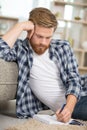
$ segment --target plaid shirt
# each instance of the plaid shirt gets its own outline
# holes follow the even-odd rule
[[[13,61],[17,62],[19,70],[18,81],[18,87],[16,100],[17,112],[17,116],[20,118],[26,118],[31,117],[36,113],[41,110],[48,108],[38,100],[35,96],[31,90],[29,86],[29,78],[30,72],[33,62],[33,52],[31,47],[27,38],[22,41],[23,40],[17,40],[14,45],[12,49],[8,46],[8,45],[4,40],[0,39],[0,58],[2,58],[7,61]],[[50,44],[49,51],[49,58],[54,61],[57,65],[60,72],[60,77],[66,89],[66,97],[68,94],[72,94],[75,95],[79,100],[80,96],[84,96],[87,95],[87,76],[82,76],[84,77],[79,76],[76,60],[73,53],[72,49],[70,47],[68,42],[67,41],[57,40],[52,40]]]

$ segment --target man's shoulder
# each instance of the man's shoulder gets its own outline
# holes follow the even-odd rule
[[[55,46],[62,46],[69,45],[69,42],[66,40],[54,39],[52,39],[51,44]]]

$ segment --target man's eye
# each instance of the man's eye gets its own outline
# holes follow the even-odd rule
[[[47,39],[50,39],[52,37],[47,37]]]

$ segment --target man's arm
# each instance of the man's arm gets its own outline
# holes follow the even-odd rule
[[[59,110],[60,111],[59,109],[56,113],[57,114],[57,118],[61,121],[66,122],[70,120],[68,119],[70,119],[76,103],[78,102],[76,101],[80,99],[80,91],[81,89],[80,78],[78,70],[78,67],[75,56],[74,55],[73,51],[69,45],[70,44],[65,44],[65,46],[63,46],[63,50],[65,51],[65,56],[63,52],[63,55],[64,59],[66,59],[66,61],[62,61],[64,62],[62,63],[66,62],[65,63],[66,66],[63,66],[67,68],[64,68],[64,72],[66,69],[66,73],[65,77],[63,72],[62,76],[63,77],[62,80],[63,80],[65,84],[63,85],[66,87],[66,91],[65,96],[67,97],[66,100],[66,104],[62,112],[60,114]]]
[[[12,48],[15,42],[22,32],[23,31],[29,31],[27,32],[34,30],[34,24],[30,21],[25,21],[27,22],[22,22],[18,23],[10,30],[1,38],[10,46],[8,47]]]

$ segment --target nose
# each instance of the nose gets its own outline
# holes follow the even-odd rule
[[[44,46],[46,43],[46,38],[42,38],[41,41],[41,42]]]

